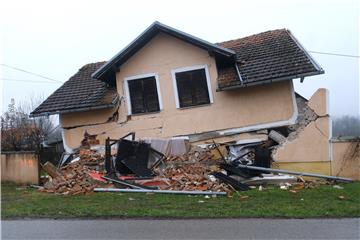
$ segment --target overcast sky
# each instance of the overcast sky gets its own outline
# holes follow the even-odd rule
[[[68,1],[20,1],[13,0],[0,2],[1,40],[0,63],[42,75],[55,80],[63,82],[76,73],[79,68],[87,63],[108,60],[136,37],[155,20],[214,43],[246,36],[273,29],[288,28],[308,51],[325,52],[359,56],[359,5],[357,0],[351,1],[312,0],[306,1],[275,1],[271,0],[259,1],[210,1],[186,0],[176,1]],[[330,110],[332,115],[358,115],[360,106],[359,93],[359,57],[346,57],[311,53],[325,71],[323,75],[305,78],[303,84],[295,79],[295,90],[307,98],[318,88],[323,87],[330,89]],[[2,90],[1,111],[6,110],[11,98],[15,98],[16,102],[25,101],[32,96],[48,96],[60,86],[60,82],[48,80],[0,65],[0,86]]]

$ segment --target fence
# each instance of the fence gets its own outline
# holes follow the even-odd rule
[[[360,180],[360,138],[353,138],[341,139],[337,138],[331,140],[332,148],[332,157],[333,157],[331,165],[332,169],[332,175],[350,178]]]
[[[39,184],[39,160],[38,156],[35,152],[24,151],[20,152],[1,152],[1,182],[12,182],[18,184]]]

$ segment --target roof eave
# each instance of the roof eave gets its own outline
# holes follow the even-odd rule
[[[101,109],[112,108],[116,106],[118,102],[118,98],[117,97],[109,104],[100,105],[91,107],[75,108],[61,110],[49,111],[48,112],[30,113],[29,117],[33,118],[35,117],[48,116],[58,114],[68,113],[81,112],[93,110],[97,110]]]
[[[60,110],[45,112],[35,113],[31,113],[29,116],[32,118],[38,117],[47,116],[58,114],[68,113],[81,112],[92,110],[111,108],[115,106],[111,104],[106,104],[108,105],[102,105],[94,107],[75,108],[72,109]]]
[[[297,45],[304,53],[308,58],[313,65],[317,71],[324,73],[324,71],[322,67],[320,65],[311,55],[305,48],[292,33],[289,29],[286,29],[287,32],[292,39]]]
[[[242,84],[235,85],[227,87],[218,87],[216,90],[217,92],[222,91],[232,90],[249,87],[254,86],[267,84],[275,82],[290,80],[296,79],[299,78],[303,78],[318,75],[326,73],[321,69],[320,71],[312,72],[301,74],[294,75],[271,79],[260,81],[249,82],[245,82]]]

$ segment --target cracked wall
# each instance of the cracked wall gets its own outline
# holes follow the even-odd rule
[[[165,34],[159,34],[154,38],[125,63],[121,67],[117,75],[117,91],[121,100],[117,121],[108,122],[109,117],[113,115],[113,109],[64,114],[60,114],[61,125],[64,129],[64,136],[65,142],[69,148],[75,148],[79,146],[85,132],[98,135],[98,139],[103,144],[105,137],[118,138],[130,132],[135,131],[138,138],[169,138],[174,136],[194,134],[264,124],[283,122],[283,126],[288,124],[296,112],[293,105],[293,90],[292,81],[285,81],[264,85],[239,89],[235,91],[225,91],[217,92],[217,72],[215,59],[205,50],[199,48]],[[214,103],[206,105],[181,109],[176,109],[174,88],[171,73],[172,69],[187,67],[197,65],[207,65],[209,72]],[[163,106],[163,110],[159,112],[148,114],[128,115],[127,102],[124,86],[124,78],[148,73],[156,73],[159,77],[159,85]]]
[[[316,91],[306,104],[302,106],[299,116],[295,125],[289,127],[290,133],[285,142],[276,147],[273,151],[272,156],[274,161],[273,163],[273,167],[282,168],[291,170],[312,172],[317,173],[331,175],[331,155],[329,139],[331,138],[331,126],[328,108],[328,90],[321,88]]]

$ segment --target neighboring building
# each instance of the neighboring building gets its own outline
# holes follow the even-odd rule
[[[86,130],[90,134],[96,134],[102,143],[106,137],[118,138],[134,130],[138,138],[169,138],[177,136],[187,136],[197,141],[264,129],[276,128],[295,124],[298,117],[298,112],[292,80],[320,74],[324,72],[299,43],[289,30],[283,29],[270,31],[234,40],[213,44],[159,23],[155,22],[124,49],[107,62],[100,62],[85,65],[36,109],[32,112],[32,116],[59,114],[63,133],[64,147],[69,151],[79,146]]]

